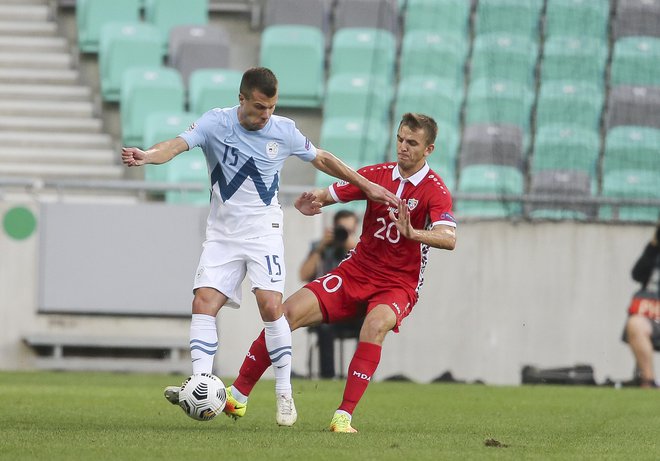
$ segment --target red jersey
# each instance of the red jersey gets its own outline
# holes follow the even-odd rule
[[[355,265],[365,274],[369,274],[374,283],[388,286],[394,283],[407,289],[416,301],[423,282],[423,274],[428,258],[429,246],[401,236],[395,224],[389,217],[390,210],[397,212],[396,207],[390,208],[383,204],[367,200],[360,239],[356,247],[342,264]],[[396,163],[393,162],[364,167],[358,171],[364,177],[396,194],[400,199],[406,201],[410,214],[410,222],[414,229],[429,229],[436,225],[457,226],[452,214],[452,201],[450,193],[439,175],[429,168],[428,163],[418,172],[406,179],[402,178]],[[331,195],[338,203],[367,198],[359,188],[342,181],[333,184],[328,188]]]

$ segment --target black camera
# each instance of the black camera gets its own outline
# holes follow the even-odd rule
[[[334,242],[333,240],[334,245],[341,246],[343,246],[347,240],[349,235],[347,230],[344,227],[340,226],[335,226],[333,233],[334,237]]]

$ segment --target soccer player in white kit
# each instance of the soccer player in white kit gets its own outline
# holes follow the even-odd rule
[[[291,330],[283,315],[282,298],[286,273],[284,263],[282,228],[283,215],[278,200],[279,176],[285,160],[292,155],[309,162],[318,170],[356,185],[372,199],[382,203],[395,205],[399,201],[394,194],[364,178],[329,152],[316,148],[296,127],[294,121],[273,114],[278,97],[276,76],[268,68],[256,67],[244,72],[239,91],[239,106],[210,110],[178,137],[157,144],[145,151],[135,147],[123,147],[122,162],[129,167],[165,163],[184,151],[200,146],[205,154],[211,183],[211,203],[204,244],[193,286],[192,318],[190,330],[190,347],[193,373],[212,373],[213,362],[218,346],[216,316],[222,306],[239,307],[241,300],[241,284],[246,274],[249,276],[265,328],[265,341],[275,374],[276,420],[279,425],[292,426],[297,418],[290,382],[291,364]],[[172,403],[178,403],[179,387],[171,386],[165,389],[165,396]],[[229,387],[227,411],[238,405],[244,396],[234,395]]]

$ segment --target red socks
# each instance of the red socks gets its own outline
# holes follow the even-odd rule
[[[265,332],[263,329],[258,338],[252,344],[239,371],[239,375],[236,379],[233,384],[243,395],[248,396],[265,371],[270,367],[271,363],[265,340]]]
[[[365,391],[380,361],[382,346],[376,344],[364,342],[359,342],[356,350],[348,368],[348,374],[342,402],[338,409],[346,412],[352,414],[355,408]]]

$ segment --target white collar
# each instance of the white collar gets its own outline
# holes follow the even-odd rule
[[[392,171],[392,180],[398,179],[403,181],[407,181],[411,182],[415,187],[425,178],[428,173],[430,169],[429,165],[425,162],[424,166],[417,172],[411,176],[407,178],[403,178],[400,173],[398,164]]]

